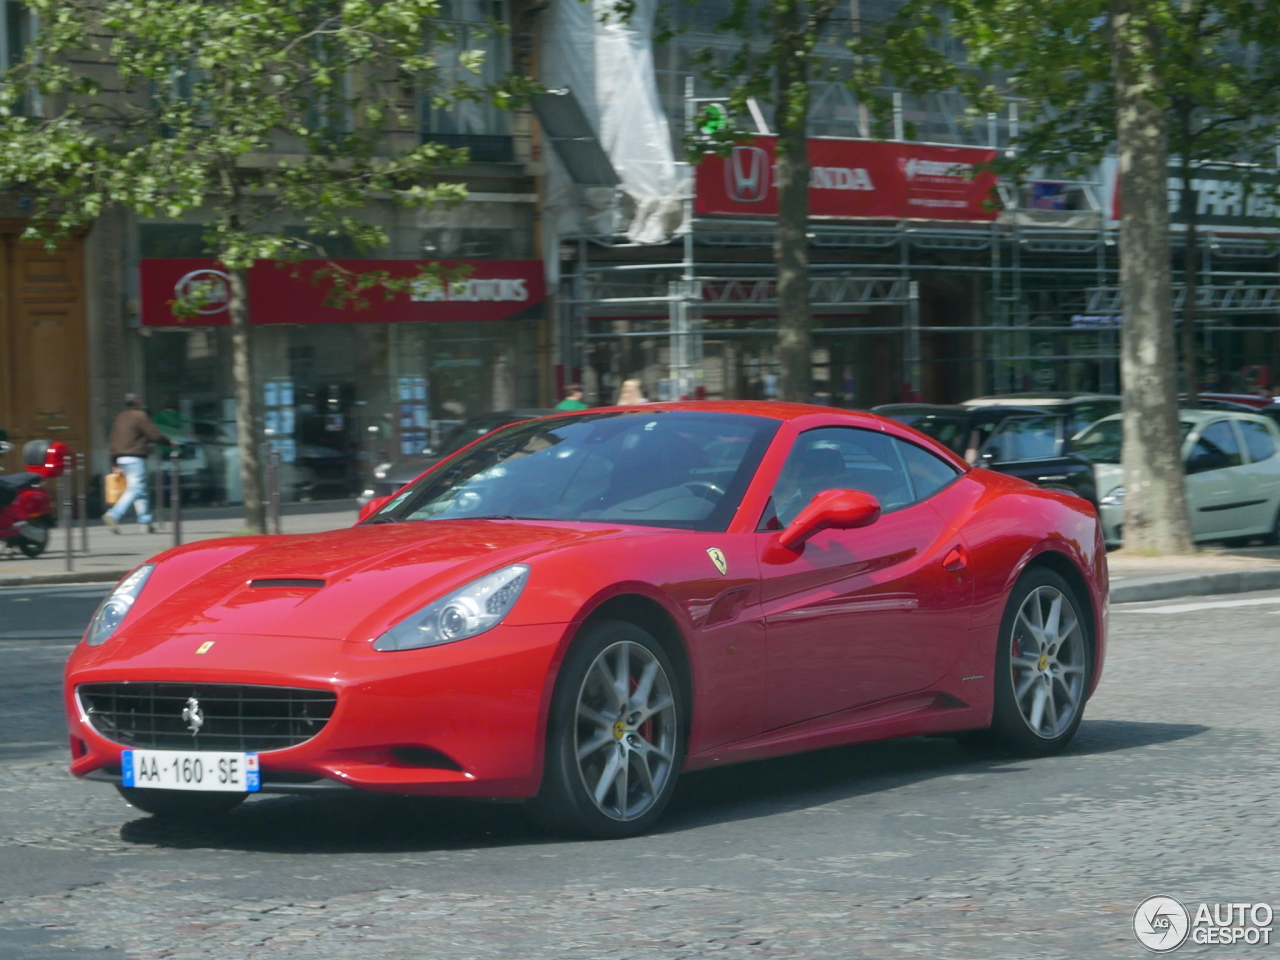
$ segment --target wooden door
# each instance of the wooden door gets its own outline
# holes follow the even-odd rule
[[[0,425],[6,429],[15,448],[4,465],[10,470],[19,469],[17,454],[24,442],[38,437],[66,442],[75,453],[88,453],[88,378],[81,240],[74,240],[51,252],[40,245],[19,241],[15,233],[4,236],[4,264],[0,305],[0,369]]]

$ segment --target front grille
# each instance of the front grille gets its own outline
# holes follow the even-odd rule
[[[336,695],[329,691],[283,687],[225,684],[200,684],[126,682],[85,684],[77,688],[80,704],[95,729],[110,740],[129,747],[263,752],[295,746],[312,738],[324,728],[335,707]]]

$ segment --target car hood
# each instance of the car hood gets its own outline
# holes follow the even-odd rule
[[[616,526],[473,520],[366,525],[328,533],[302,536],[235,538],[200,543],[163,554],[122,630],[128,635],[165,636],[181,633],[308,637],[367,641],[437,597],[494,569],[579,542],[619,534]]]

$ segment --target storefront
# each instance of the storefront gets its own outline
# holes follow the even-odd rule
[[[462,420],[496,410],[539,406],[546,385],[540,382],[540,329],[545,291],[542,262],[535,260],[449,261],[460,273],[446,286],[389,294],[380,289],[340,308],[329,302],[333,282],[317,275],[324,263],[315,260],[287,266],[261,262],[250,271],[248,281],[255,386],[261,407],[261,427],[282,461],[282,497],[302,500],[353,496],[376,463],[422,453]],[[214,261],[188,257],[139,260],[139,339],[146,394],[156,424],[183,444],[183,484],[192,499],[233,503],[241,500],[227,307],[227,277]],[[378,270],[403,279],[419,275],[426,260],[337,260],[337,267],[366,275]],[[203,304],[194,318],[175,318],[173,304],[199,288]]]

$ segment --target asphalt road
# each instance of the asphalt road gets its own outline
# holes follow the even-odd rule
[[[1061,756],[1037,761],[984,760],[947,739],[919,739],[847,748],[689,775],[656,834],[618,843],[564,842],[537,834],[518,808],[357,796],[339,799],[254,798],[223,826],[183,830],[162,826],[125,805],[110,787],[70,780],[58,696],[61,662],[97,598],[91,589],[0,591],[0,737],[0,959],[174,958],[318,960],[426,957],[465,960],[675,960],[679,958],[1107,958],[1146,957],[1132,936],[1131,917],[1140,900],[1160,893],[1188,901],[1267,901],[1280,910],[1280,710],[1275,681],[1280,592],[1114,607],[1109,668],[1073,746]],[[1177,955],[1266,958],[1280,947],[1188,945]]]

